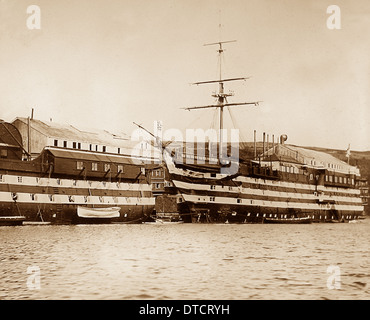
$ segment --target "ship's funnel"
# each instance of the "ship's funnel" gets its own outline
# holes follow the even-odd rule
[[[284,134],[280,136],[280,144],[284,144],[288,137],[286,134]]]

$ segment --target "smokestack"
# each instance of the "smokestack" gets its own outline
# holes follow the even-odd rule
[[[283,145],[287,139],[288,138],[286,134],[284,134],[280,136],[280,144],[282,144]]]
[[[31,132],[30,117],[28,117],[27,120],[28,133],[27,136],[27,150],[28,154],[31,154]]]
[[[254,130],[254,158],[258,157],[257,156],[256,141],[256,130]]]
[[[263,148],[263,154],[265,151],[265,135],[266,135],[264,131],[263,134],[263,146],[262,150]]]

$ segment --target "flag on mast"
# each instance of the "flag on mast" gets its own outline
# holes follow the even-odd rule
[[[349,165],[350,153],[351,155],[350,148],[350,144],[349,144],[347,149],[346,152],[346,156],[348,159],[348,163]]]
[[[349,144],[347,149],[346,152],[346,157],[349,158],[351,153],[350,150],[350,144]]]

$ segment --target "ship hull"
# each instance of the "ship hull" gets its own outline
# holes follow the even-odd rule
[[[120,206],[120,216],[116,218],[90,218],[78,217],[77,212],[77,205],[54,205],[45,203],[35,204],[25,204],[10,202],[2,202],[0,205],[0,217],[18,216],[20,215],[24,216],[24,221],[35,222],[50,222],[54,224],[69,224],[92,223],[105,223],[109,222],[124,223],[140,223],[146,219],[153,211],[155,205],[134,205]]]
[[[14,175],[1,175],[0,188],[0,217],[24,216],[24,221],[29,222],[48,222],[56,224],[97,223],[140,223],[146,219],[154,210],[155,200],[152,194],[150,185],[142,183],[112,183],[97,181],[88,181],[53,178],[42,178],[30,176]],[[113,207],[119,208],[119,216],[107,218],[78,217],[78,209],[81,206],[86,207],[107,209]]]
[[[273,222],[286,221],[298,219],[310,219],[311,222],[323,223],[334,222],[347,222],[353,220],[360,219],[362,214],[350,211],[337,211],[333,212],[327,211],[316,212],[301,210],[292,210],[288,208],[281,208],[279,209],[257,206],[242,207],[234,205],[210,204],[205,205],[188,201],[179,206],[179,211],[182,217],[185,222],[200,223],[266,223],[266,218]]]
[[[355,185],[342,187],[327,186],[322,183],[311,183],[305,175],[292,177],[295,179],[285,180],[267,177],[262,178],[244,175],[238,175],[234,177],[228,177],[224,175],[184,170],[169,164],[168,168],[175,191],[181,198],[178,204],[178,209],[185,222],[222,223],[262,223],[268,219],[273,222],[285,221],[297,219],[309,219],[313,222],[345,222],[358,219],[363,216],[364,207],[360,195],[360,190]]]

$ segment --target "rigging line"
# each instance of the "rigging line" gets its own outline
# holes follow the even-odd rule
[[[216,124],[218,121],[217,122],[218,118],[218,113],[217,109],[214,109],[212,120],[211,125],[211,129],[216,129]]]
[[[230,107],[227,107],[227,109],[229,113],[231,120],[233,124],[234,128],[239,129],[239,135],[242,139],[243,147],[245,147],[245,143],[247,142],[246,138],[243,133],[239,128],[241,128],[241,127],[237,125],[237,121],[234,116],[232,112]]]
[[[192,125],[194,125],[194,123],[198,121],[198,120],[204,116],[204,113],[200,112],[197,117],[193,118],[192,122],[191,120],[190,123],[185,127],[187,128],[191,128]]]

